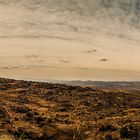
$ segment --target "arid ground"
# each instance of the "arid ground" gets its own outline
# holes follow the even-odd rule
[[[106,90],[86,87],[74,86],[70,86],[59,84],[55,84],[25,81],[19,80],[14,80],[1,78],[0,83],[0,140],[40,140],[140,140],[140,91],[138,90]]]

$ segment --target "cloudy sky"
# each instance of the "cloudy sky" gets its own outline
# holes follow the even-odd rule
[[[74,80],[78,79],[83,80],[140,80],[140,5],[139,0],[64,0],[0,0],[0,76],[5,77],[21,79],[46,80],[50,79],[61,80]]]

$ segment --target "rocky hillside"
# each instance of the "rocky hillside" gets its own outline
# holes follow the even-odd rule
[[[135,140],[139,140],[140,136],[140,94],[138,91],[133,93],[125,91],[107,91],[85,87],[85,88],[78,86],[70,86],[59,84],[55,84],[34,82],[18,81],[9,79],[5,79],[1,78],[0,81],[0,140],[8,139],[9,140],[13,139],[28,140],[80,140],[84,139],[87,140],[91,139],[100,140],[128,140],[132,139]]]

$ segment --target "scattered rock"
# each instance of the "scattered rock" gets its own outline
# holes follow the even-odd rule
[[[107,125],[102,125],[99,127],[99,131],[116,131],[117,129],[111,125],[109,124],[105,124]]]
[[[7,135],[1,135],[0,138],[0,140],[15,140],[13,136]]]
[[[2,138],[15,140],[19,139],[24,140],[69,140],[73,139],[82,140],[82,139],[111,140],[127,139],[132,140],[139,140],[140,134],[140,117],[139,119],[140,110],[139,106],[140,102],[140,92],[135,90],[136,91],[128,90],[127,92],[123,92],[119,90],[113,91],[95,89],[84,87],[84,88],[77,86],[70,86],[58,84],[54,84],[34,82],[19,81],[7,79],[0,79],[0,134],[8,134],[6,135],[1,135],[0,140]]]

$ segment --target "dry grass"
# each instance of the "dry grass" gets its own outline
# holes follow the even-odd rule
[[[140,92],[133,92],[129,91],[125,92],[117,91],[114,92],[112,91],[94,90],[90,88],[75,87],[64,85],[33,82],[19,81],[7,79],[0,79],[0,133],[1,135],[0,140],[9,140],[14,138],[18,140],[22,140],[27,139],[31,140],[46,139],[53,138],[51,139],[58,140],[60,139],[65,140],[83,140],[94,139],[99,140],[108,138],[125,140],[128,139],[133,139],[138,140],[139,133],[140,119]]]

